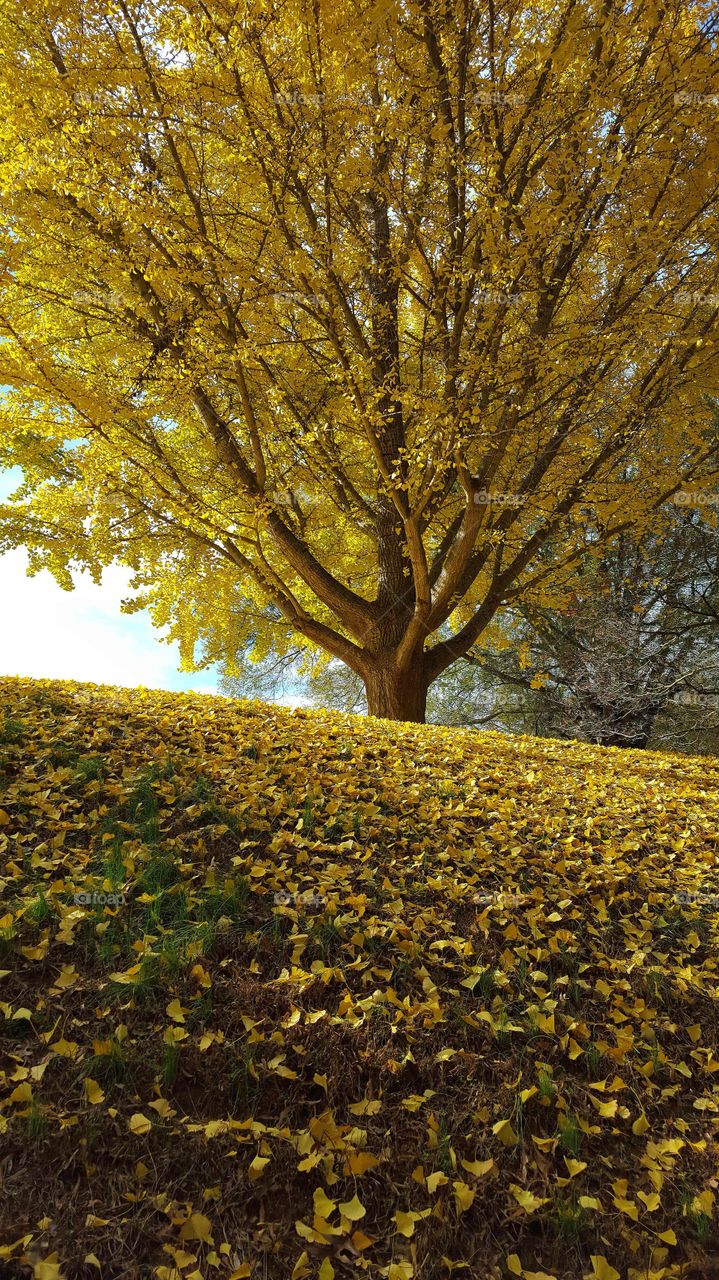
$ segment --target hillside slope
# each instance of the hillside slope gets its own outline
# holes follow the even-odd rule
[[[719,762],[311,713],[208,697],[6,678],[0,681],[0,1054],[1,1276],[13,1277],[311,1279],[555,1276],[559,1280],[712,1276],[716,1272],[719,1102]]]

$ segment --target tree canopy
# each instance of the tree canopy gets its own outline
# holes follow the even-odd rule
[[[714,122],[719,80],[716,10],[701,0],[400,0],[396,3],[225,0],[27,0],[2,16],[0,379],[12,388],[2,404],[2,460],[22,465],[25,482],[0,519],[2,546],[21,544],[69,586],[72,569],[121,561],[136,570],[137,602],[180,639],[184,657],[230,658],[251,633],[276,651],[302,640],[344,661],[365,682],[370,713],[421,720],[429,683],[475,644],[499,609],[521,599],[561,605],[578,559],[630,528],[641,532],[677,490],[704,492],[719,474],[710,398],[717,394],[719,140]]]

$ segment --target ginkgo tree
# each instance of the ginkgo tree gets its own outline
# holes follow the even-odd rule
[[[704,0],[404,0],[376,3],[341,0],[27,0],[2,16],[0,379],[9,389],[2,406],[3,459],[23,467],[24,484],[2,511],[3,546],[24,545],[67,586],[78,566],[97,574],[114,559],[135,570],[136,602],[180,640],[183,657],[230,658],[252,633],[269,651],[301,642],[340,659],[362,677],[371,714],[421,721],[430,682],[473,646],[501,607],[533,596],[552,603],[563,592],[593,527],[597,549],[623,529],[641,528],[679,488],[707,491],[719,472],[709,404],[717,386],[719,178],[717,14]]]

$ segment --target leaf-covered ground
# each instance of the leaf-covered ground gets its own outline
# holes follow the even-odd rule
[[[719,762],[286,710],[216,698],[43,681],[0,679],[0,1093],[0,1275],[10,1277],[307,1280],[545,1277],[641,1280],[716,1275],[719,1102]]]

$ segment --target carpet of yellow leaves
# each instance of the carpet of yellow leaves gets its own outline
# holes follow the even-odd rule
[[[0,681],[0,1175],[0,1276],[130,1280],[417,1278],[655,1280],[716,1275],[719,1107],[719,761],[404,725],[209,697],[5,678]]]

